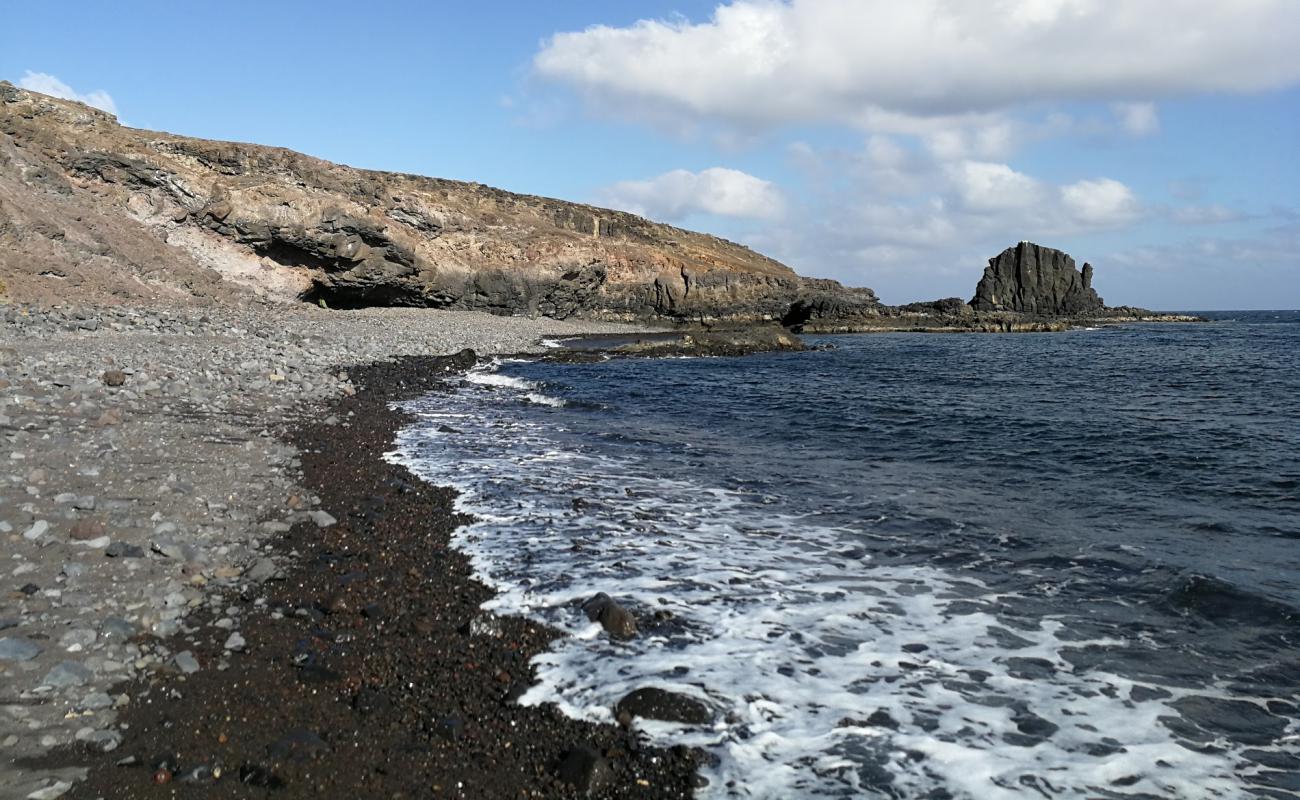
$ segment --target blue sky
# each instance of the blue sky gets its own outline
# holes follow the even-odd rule
[[[728,2],[557,3],[227,2],[198,11],[172,3],[8,3],[0,43],[0,77],[39,90],[82,97],[115,110],[126,124],[196,136],[280,145],[351,165],[478,181],[512,190],[611,205],[748,243],[805,273],[873,287],[889,303],[971,293],[987,258],[1024,237],[1063,249],[1097,266],[1097,287],[1109,302],[1161,308],[1300,308],[1300,19],[1291,0],[1254,0],[1249,4],[1186,0],[738,0]]]

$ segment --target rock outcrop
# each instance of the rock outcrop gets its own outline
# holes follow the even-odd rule
[[[1093,267],[1085,262],[1082,271],[1076,268],[1073,258],[1062,251],[1023,241],[990,260],[970,305],[975,311],[992,312],[1011,312],[1047,317],[1064,317],[1083,316],[1104,312],[1105,304],[1091,286]]]
[[[832,281],[806,280],[781,263],[732,242],[607,209],[503,191],[482,185],[340,166],[280,148],[204,140],[123,127],[108,113],[0,83],[0,271],[14,300],[39,302],[71,295],[88,299],[215,299],[250,293],[272,300],[306,300],[334,307],[394,305],[473,309],[516,315],[713,324],[871,316],[881,305],[870,289],[849,290]]]

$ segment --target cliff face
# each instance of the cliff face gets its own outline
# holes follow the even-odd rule
[[[1106,310],[1103,301],[1091,287],[1093,268],[1086,262],[1081,271],[1076,268],[1073,258],[1061,251],[1022,241],[990,260],[970,305],[976,311],[1005,311],[1041,316],[1078,316],[1098,313]]]
[[[831,281],[806,281],[784,265],[732,242],[648,221],[631,214],[498,190],[477,184],[347,168],[279,148],[210,141],[121,127],[109,114],[0,83],[0,266],[12,297],[40,301],[70,293],[91,298],[215,298],[251,293],[274,299],[322,300],[331,307],[398,305],[476,309],[508,314],[683,322],[747,322],[784,319],[792,314],[875,315],[880,303],[868,289],[849,290]]]

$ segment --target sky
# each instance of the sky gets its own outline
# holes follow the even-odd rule
[[[282,146],[355,166],[475,181],[514,191],[611,206],[745,243],[807,274],[874,288],[887,303],[970,295],[988,259],[1022,239],[1060,248],[1096,267],[1095,285],[1108,302],[1168,310],[1300,308],[1300,19],[1295,0],[735,0],[728,2],[386,2],[226,2],[201,8],[177,3],[11,2],[0,30],[0,80],[109,109],[125,124],[186,135]]]

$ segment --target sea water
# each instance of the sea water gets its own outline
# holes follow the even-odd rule
[[[461,506],[478,518],[455,536],[483,579],[499,590],[490,610],[533,617],[570,633],[537,659],[540,681],[521,702],[554,703],[573,717],[612,722],[615,702],[634,689],[652,686],[695,697],[714,713],[709,725],[636,722],[654,742],[696,745],[710,753],[704,797],[1163,798],[1300,797],[1300,312],[1220,314],[1213,323],[1140,325],[1053,334],[977,335],[879,334],[811,339],[834,349],[730,359],[611,360],[586,364],[509,361],[482,365],[448,392],[409,403],[419,422],[401,433],[395,457],[429,481],[459,488]],[[642,631],[633,641],[612,641],[579,607],[598,591],[610,594],[637,614]]]

